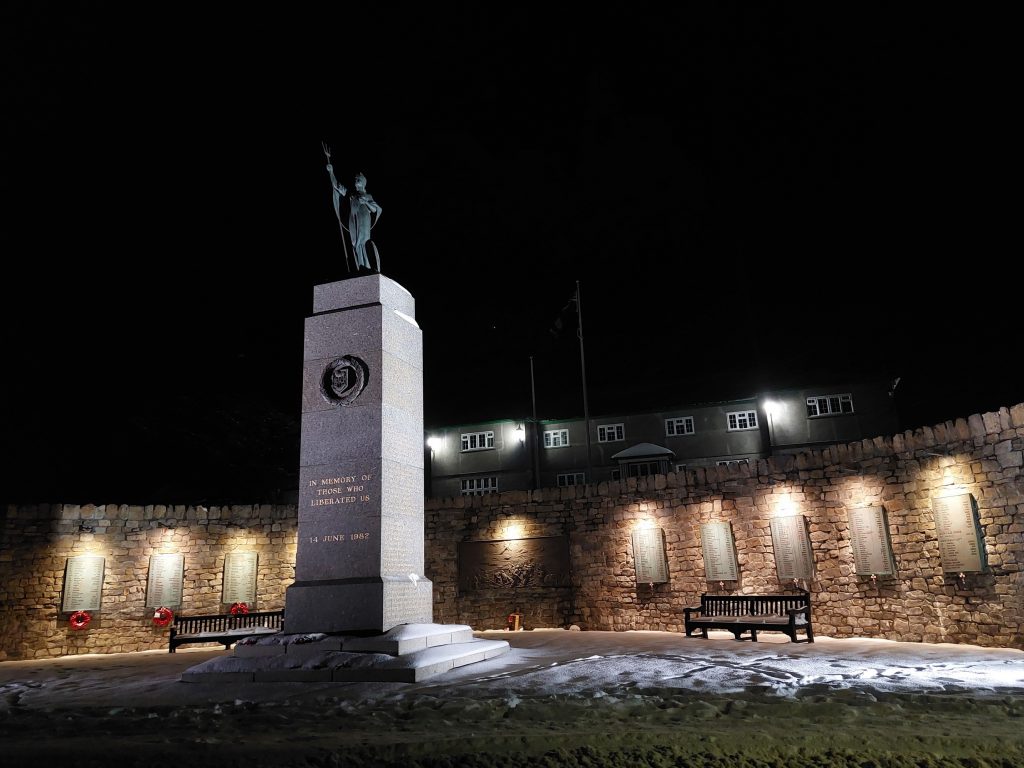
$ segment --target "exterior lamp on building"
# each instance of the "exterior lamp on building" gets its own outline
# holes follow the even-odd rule
[[[774,415],[782,413],[782,405],[776,401],[770,400],[764,400],[762,406],[768,417],[769,433],[769,448],[768,452],[770,456],[775,445],[774,428]]]
[[[517,441],[521,444],[525,442],[525,429],[523,423],[519,423],[514,430]]]
[[[428,438],[426,442],[431,451],[437,451],[443,444],[443,440],[439,437],[433,436]]]

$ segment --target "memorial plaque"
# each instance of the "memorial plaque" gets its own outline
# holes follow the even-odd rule
[[[460,542],[458,546],[458,572],[460,592],[488,589],[542,588],[570,586],[568,537],[563,536]]]
[[[932,503],[941,560],[944,572],[976,572],[985,570],[985,560],[983,540],[970,493],[933,499]]]
[[[814,566],[813,554],[804,515],[771,518],[770,525],[778,577],[780,581],[799,579],[809,580],[813,578]]]
[[[707,582],[730,581],[738,580],[739,572],[731,526],[728,521],[713,521],[701,525],[701,539],[706,578]]]
[[[95,555],[83,555],[67,558],[63,591],[62,612],[69,613],[80,610],[87,611],[98,611],[101,607],[102,589],[105,560],[103,556]]]
[[[668,581],[667,564],[663,528],[645,528],[632,531],[632,540],[636,577],[636,583],[643,584],[664,583]]]
[[[886,514],[883,506],[868,506],[848,509],[851,539],[856,575],[894,575],[895,568]]]
[[[184,555],[180,554],[153,554],[150,558],[146,597],[146,606],[175,608],[181,606]]]
[[[222,589],[222,603],[230,603],[243,602],[252,607],[256,601],[256,589],[258,556],[256,552],[228,552],[225,557],[223,572]]]

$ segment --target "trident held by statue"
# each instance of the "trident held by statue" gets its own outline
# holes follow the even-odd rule
[[[327,160],[326,168],[329,174],[330,180],[332,187],[334,209],[338,220],[345,257],[346,270],[352,271],[349,264],[345,234],[346,230],[342,220],[340,204],[341,198],[347,191],[343,186],[338,183],[334,174],[332,165],[330,161],[331,153],[329,148],[326,142],[322,142],[322,148]]]

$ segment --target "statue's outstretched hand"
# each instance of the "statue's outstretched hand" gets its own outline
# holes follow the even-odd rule
[[[331,153],[328,146],[325,142],[322,142],[322,148],[329,161],[331,154]],[[330,167],[330,165],[327,166]]]

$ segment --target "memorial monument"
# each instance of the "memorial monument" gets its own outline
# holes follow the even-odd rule
[[[432,624],[432,584],[424,575],[424,463],[422,334],[415,320],[415,302],[408,290],[379,272],[379,253],[370,240],[370,212],[380,215],[380,206],[365,194],[365,177],[358,173],[348,228],[342,223],[341,200],[348,190],[335,179],[326,145],[329,172],[342,239],[350,235],[356,262],[347,279],[314,286],[312,315],[305,322],[303,367],[297,551],[294,582],[286,591],[283,629],[278,633],[239,639],[233,659],[201,664],[182,674],[183,681],[247,680],[262,681],[416,681],[506,652],[507,641],[475,639],[471,626]],[[375,257],[375,266],[367,256],[368,243]]]

